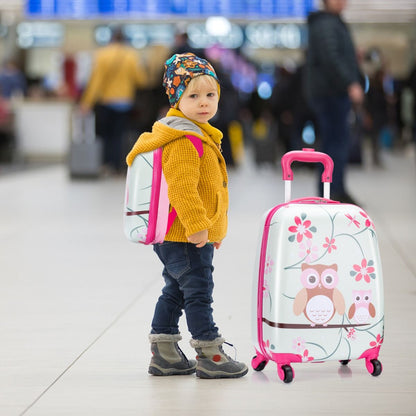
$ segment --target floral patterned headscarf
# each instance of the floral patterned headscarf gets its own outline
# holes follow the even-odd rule
[[[163,78],[163,86],[165,87],[171,107],[176,108],[184,91],[191,80],[196,77],[202,75],[207,75],[211,76],[219,83],[217,76],[213,67],[207,60],[198,57],[192,53],[185,53],[183,54],[175,54],[165,62],[165,70]]]

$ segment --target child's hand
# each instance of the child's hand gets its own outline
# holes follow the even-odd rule
[[[220,242],[214,242],[213,244],[215,248],[215,249],[219,249],[222,243],[222,241],[218,241]]]
[[[206,245],[205,244],[209,242],[208,237],[208,230],[205,230],[198,232],[189,236],[188,239],[189,242],[195,244],[197,248],[201,248]]]

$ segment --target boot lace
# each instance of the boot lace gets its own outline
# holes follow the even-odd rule
[[[234,352],[234,359],[233,359],[226,354],[222,348],[221,346],[220,348],[221,350],[227,358],[231,360],[236,361],[237,357],[237,348],[232,344],[228,342],[224,341],[224,345],[225,344],[233,348]]]

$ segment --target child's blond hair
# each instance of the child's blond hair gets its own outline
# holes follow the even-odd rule
[[[220,92],[220,87],[216,79],[213,77],[209,75],[201,75],[192,79],[189,83],[186,88],[187,92],[191,91],[195,91],[199,89],[202,85],[207,85],[207,86],[217,90],[218,94],[218,98],[219,98]]]

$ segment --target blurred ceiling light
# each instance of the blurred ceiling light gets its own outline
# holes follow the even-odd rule
[[[206,21],[205,27],[208,34],[218,36],[227,36],[231,31],[231,25],[230,21],[226,18],[222,16],[212,16],[214,17],[209,17]]]
[[[261,99],[265,100],[269,99],[272,95],[272,87],[268,82],[264,81],[263,81],[258,85],[257,92],[258,94]]]

